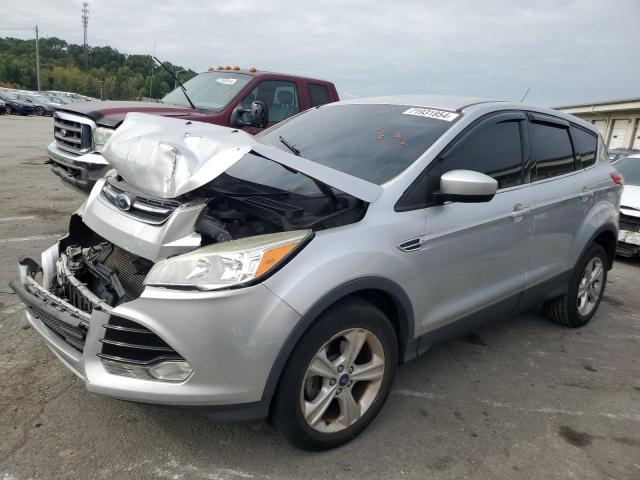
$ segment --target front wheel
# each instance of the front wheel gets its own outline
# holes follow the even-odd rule
[[[45,115],[45,111],[43,107],[36,107],[35,110],[36,115],[39,116],[43,116]]]
[[[567,290],[565,294],[545,304],[545,312],[548,318],[557,323],[570,327],[580,327],[589,322],[596,312],[604,293],[607,277],[607,267],[609,260],[606,252],[600,244],[592,244],[585,252],[576,265]]]
[[[10,105],[6,105],[5,108],[5,113],[9,115],[14,113],[13,109]]]
[[[373,420],[383,405],[390,391],[398,362],[398,350],[395,332],[389,321],[379,309],[364,300],[351,299],[327,310],[303,337],[294,350],[281,377],[272,408],[271,419],[277,430],[296,446],[308,450],[322,450],[336,447],[354,438]]]

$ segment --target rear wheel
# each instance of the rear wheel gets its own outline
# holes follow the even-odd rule
[[[557,323],[570,327],[580,327],[589,322],[597,310],[602,298],[606,284],[607,274],[608,257],[603,247],[598,244],[592,244],[583,255],[574,269],[567,292],[563,295],[545,304],[545,312],[548,318]]]
[[[39,116],[43,116],[45,115],[45,111],[43,107],[39,107],[39,106],[35,108],[35,114]]]
[[[394,329],[381,311],[368,302],[358,299],[351,299],[327,310],[301,340],[292,354],[282,375],[273,404],[271,419],[278,431],[297,447],[309,450],[322,450],[336,447],[354,438],[373,420],[386,400],[394,378],[398,357],[397,342]]]
[[[6,105],[5,108],[5,113],[8,114],[12,114],[14,113],[13,109],[10,105]]]

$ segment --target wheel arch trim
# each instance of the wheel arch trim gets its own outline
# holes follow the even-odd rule
[[[417,341],[413,341],[415,334],[415,326],[413,308],[410,300],[404,289],[394,282],[388,279],[380,277],[364,277],[349,281],[335,288],[323,296],[311,307],[307,311],[289,334],[281,348],[272,366],[264,388],[262,396],[263,400],[271,398],[274,394],[282,372],[290,356],[298,342],[323,312],[337,302],[351,295],[368,290],[377,290],[385,292],[393,301],[396,308],[399,313],[398,318],[400,360],[416,357]]]
[[[613,235],[614,240],[613,247],[612,251],[607,250],[607,246],[603,245],[608,256],[609,263],[607,267],[608,271],[612,268],[615,259],[618,234],[618,228],[615,224],[611,223],[607,223],[597,228],[594,232],[590,237],[588,242],[584,245],[581,251],[577,261],[580,259],[589,246],[595,243],[596,238],[605,233],[609,233]]]

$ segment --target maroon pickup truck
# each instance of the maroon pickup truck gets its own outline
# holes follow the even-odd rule
[[[100,154],[105,143],[129,112],[139,112],[203,122],[244,129],[253,134],[304,110],[339,100],[334,83],[315,79],[284,74],[258,71],[254,68],[244,70],[237,67],[220,67],[199,74],[184,84],[187,94],[179,87],[164,97],[160,102],[111,101],[69,104],[57,110],[54,116],[54,140],[48,147],[49,162],[54,173],[62,178],[63,182],[86,193],[90,191],[96,180],[100,178],[111,168]]]

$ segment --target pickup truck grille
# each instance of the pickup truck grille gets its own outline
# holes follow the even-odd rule
[[[70,152],[80,154],[86,153],[90,151],[92,147],[92,129],[90,121],[81,117],[62,113],[54,113],[54,139],[57,146],[61,149]]]
[[[180,202],[170,200],[153,198],[135,195],[129,195],[133,198],[129,210],[123,210],[119,209],[116,203],[116,196],[127,193],[126,191],[113,185],[109,182],[105,182],[102,192],[102,196],[107,203],[120,211],[124,214],[142,222],[157,225],[164,223],[175,210],[180,206]]]

